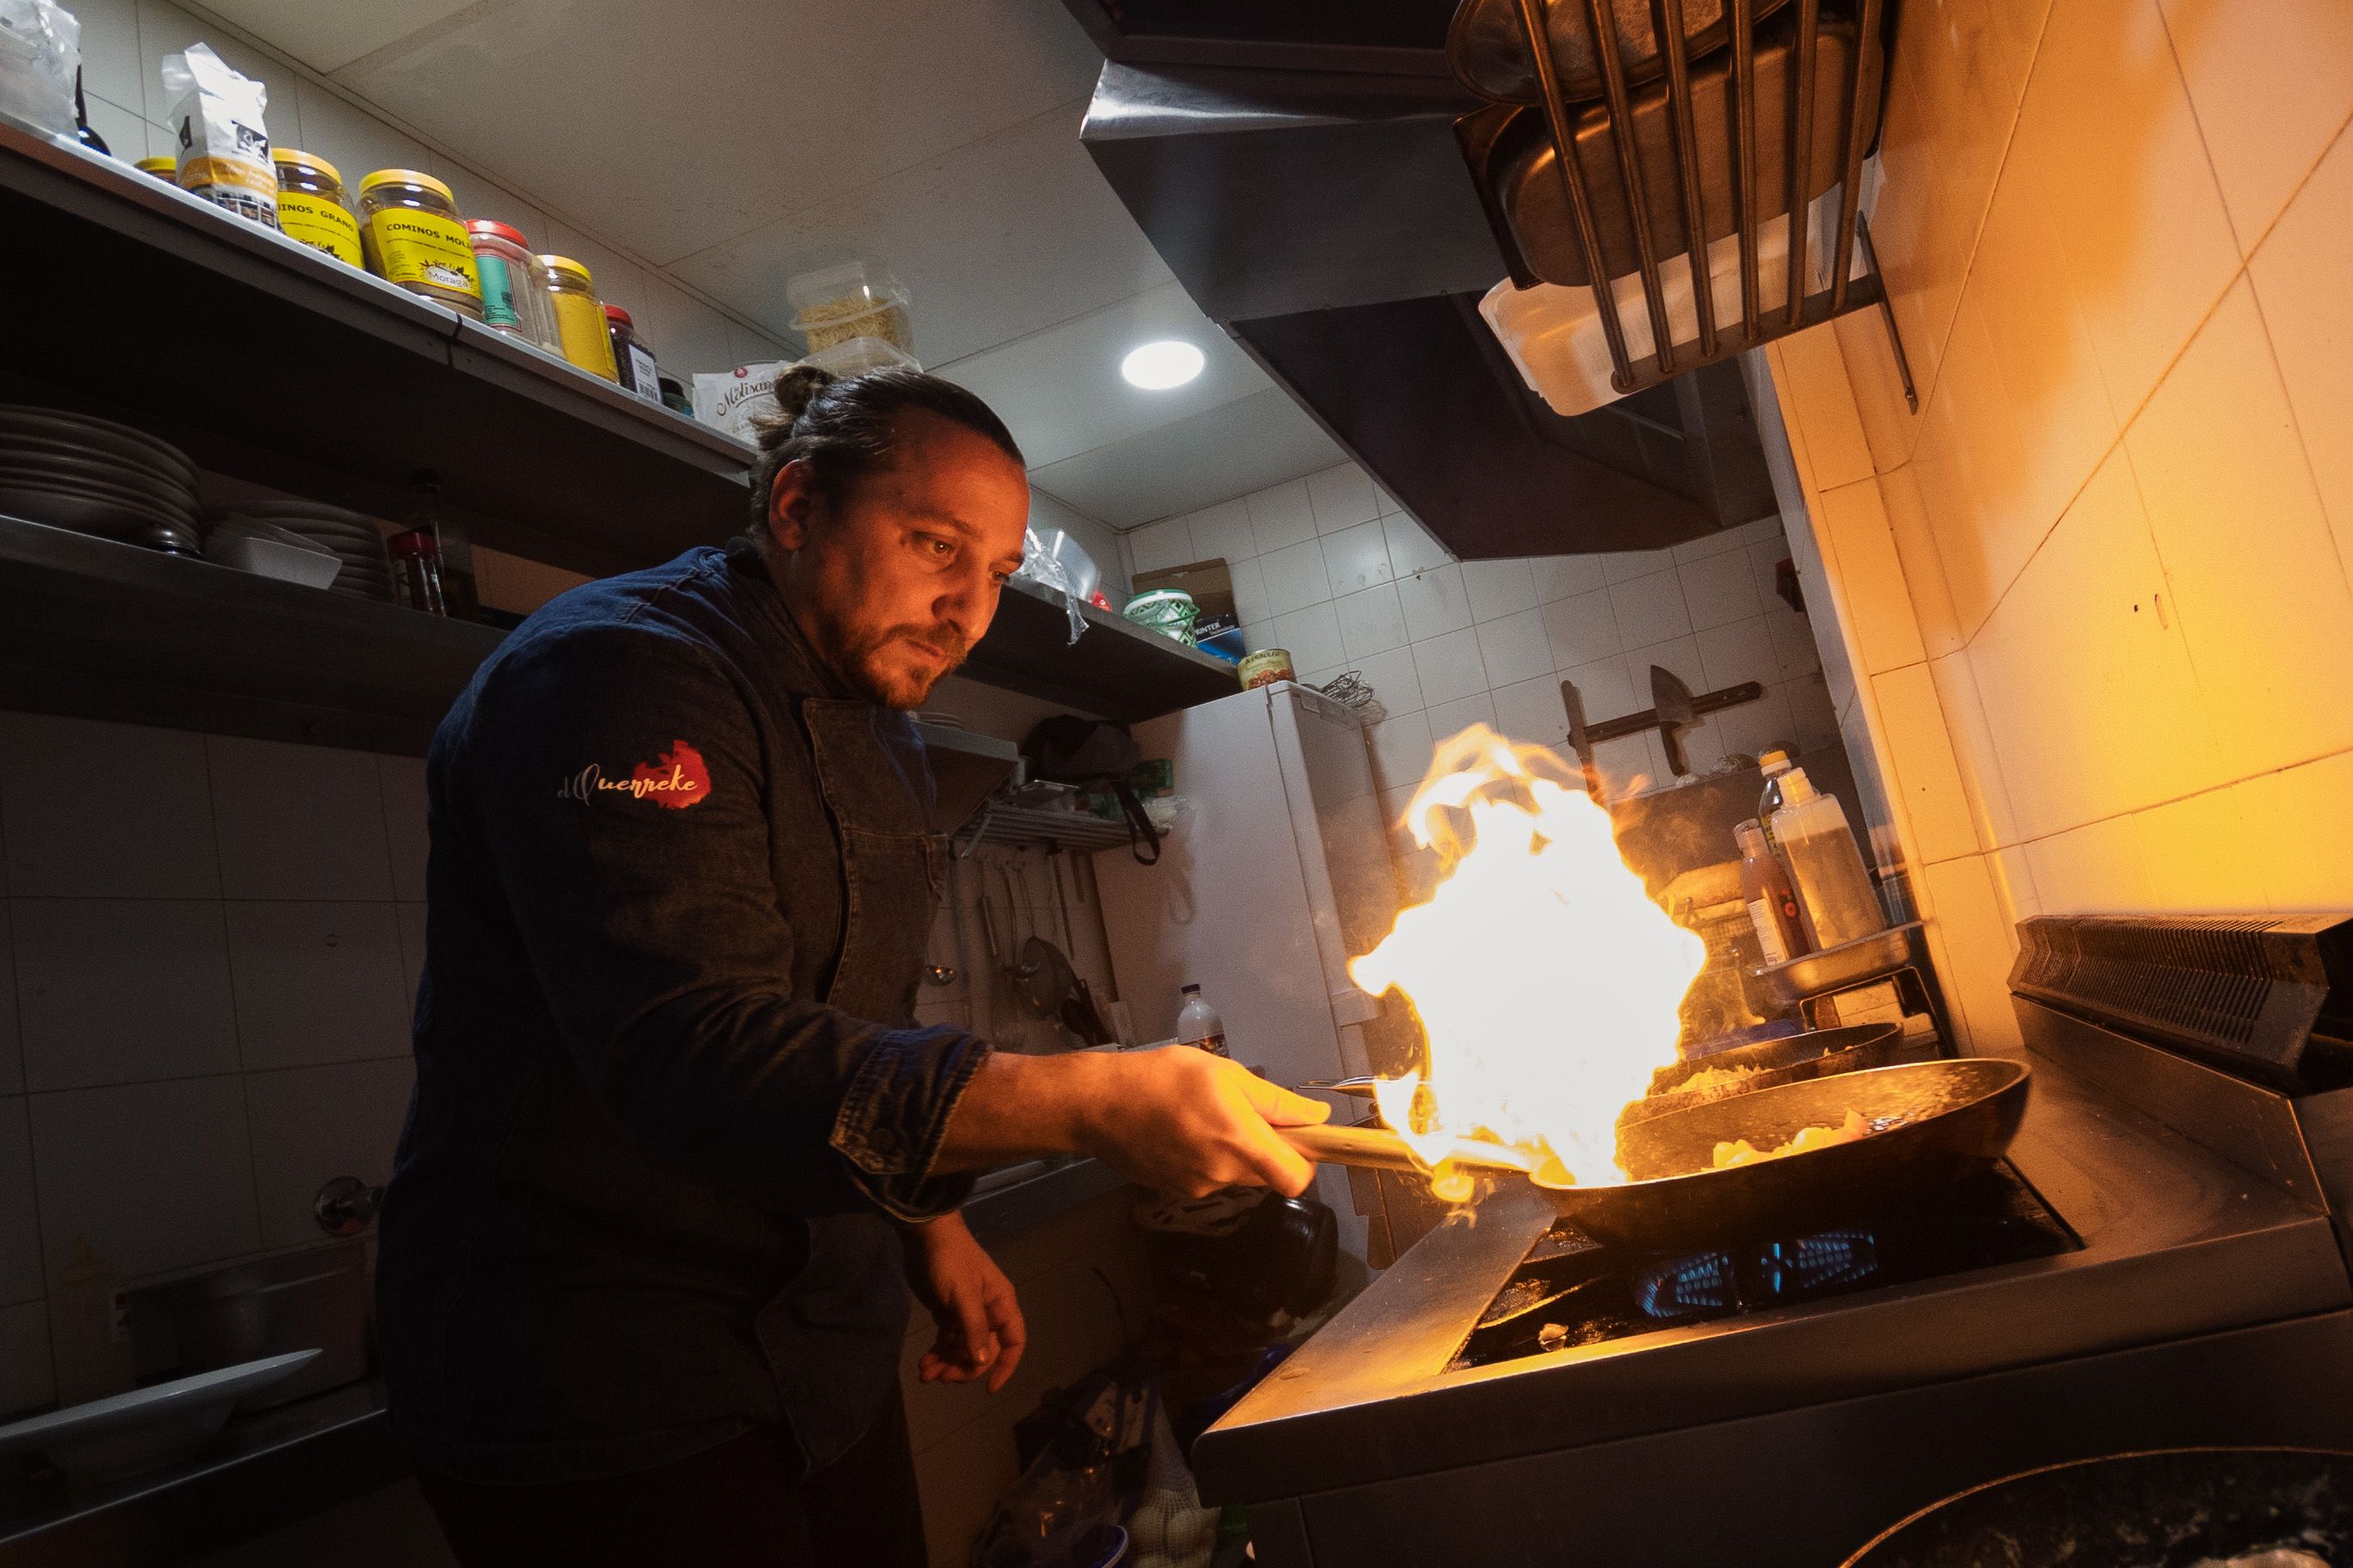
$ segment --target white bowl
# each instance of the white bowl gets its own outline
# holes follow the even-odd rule
[[[321,588],[330,586],[342,569],[341,558],[325,551],[289,544],[242,533],[216,531],[205,544],[207,559],[253,574]]]
[[[82,1404],[0,1427],[0,1456],[37,1451],[69,1475],[98,1475],[150,1468],[202,1447],[225,1423],[238,1396],[288,1376],[322,1352],[311,1348],[224,1368]]]

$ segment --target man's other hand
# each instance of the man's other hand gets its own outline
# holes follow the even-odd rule
[[[970,1233],[960,1215],[953,1214],[912,1228],[908,1249],[910,1283],[936,1322],[938,1336],[918,1363],[923,1382],[970,1383],[985,1378],[990,1394],[1001,1390],[1017,1371],[1026,1347],[1026,1326],[1012,1284]]]

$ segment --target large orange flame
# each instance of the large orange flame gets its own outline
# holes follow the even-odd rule
[[[1620,857],[1607,812],[1577,785],[1577,771],[1540,747],[1516,745],[1482,724],[1444,742],[1405,816],[1415,840],[1452,860],[1429,901],[1400,912],[1388,937],[1349,966],[1356,983],[1376,995],[1394,987],[1414,1005],[1426,1035],[1419,1073],[1375,1086],[1383,1119],[1433,1166],[1453,1139],[1488,1138],[1515,1146],[1539,1161],[1551,1155],[1580,1184],[1620,1181],[1614,1125],[1624,1106],[1645,1094],[1653,1069],[1676,1059],[1680,1003],[1706,957],[1701,938],[1672,922]]]

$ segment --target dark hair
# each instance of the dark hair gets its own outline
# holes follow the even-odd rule
[[[839,496],[854,481],[885,466],[898,436],[899,416],[916,410],[943,418],[986,438],[1019,467],[1027,463],[1008,427],[979,396],[960,385],[919,371],[895,366],[845,378],[812,366],[794,365],[781,372],[774,384],[777,413],[755,419],[755,439],[761,453],[752,472],[752,536],[765,541],[774,479],[785,466],[798,459],[809,463],[819,492]]]

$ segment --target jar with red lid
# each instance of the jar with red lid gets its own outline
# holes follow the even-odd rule
[[[662,405],[658,367],[654,354],[638,334],[628,312],[621,307],[607,305],[603,307],[620,385],[643,399],[659,406]]]
[[[562,350],[553,310],[544,289],[538,286],[533,255],[523,234],[510,225],[491,219],[474,219],[466,225],[482,290],[482,319],[487,325],[561,355]]]

